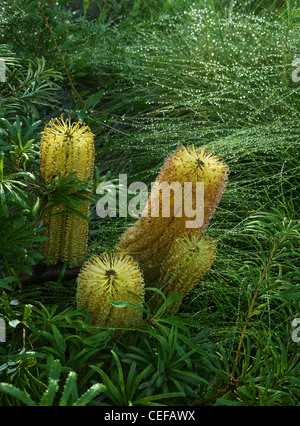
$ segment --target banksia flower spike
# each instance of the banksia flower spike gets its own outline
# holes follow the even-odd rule
[[[210,269],[216,256],[216,247],[214,241],[209,237],[204,235],[200,230],[192,234],[188,233],[177,239],[173,244],[170,251],[163,264],[160,272],[159,287],[167,299],[175,292],[180,292],[180,297],[167,308],[167,312],[170,316],[176,313],[183,299],[198,283]],[[155,296],[150,303],[151,307],[155,311],[159,308],[163,301],[161,296]]]
[[[77,293],[76,295],[78,307],[88,306],[88,311],[93,314],[92,324],[97,326],[120,327],[124,327],[139,324],[142,320],[142,311],[136,308],[126,307],[115,307],[110,302],[122,301],[123,302],[131,302],[141,306],[144,295],[144,284],[142,274],[136,262],[130,257],[121,253],[108,254],[104,253],[93,257],[87,262],[83,266],[77,280]],[[136,294],[140,299],[129,293],[130,292]]]
[[[192,144],[189,148],[181,147],[173,154],[167,158],[152,190],[142,216],[137,222],[122,235],[119,244],[121,250],[131,255],[141,266],[146,281],[151,281],[158,278],[161,265],[167,255],[174,240],[189,228],[199,229],[205,231],[219,203],[227,183],[228,171],[226,164],[217,157],[206,151],[205,146],[196,150]],[[170,214],[165,214],[162,206],[164,200],[170,205]],[[203,184],[203,200],[199,196],[199,189],[198,184]],[[166,182],[170,189],[164,193],[163,186]],[[178,199],[183,201],[178,207]],[[174,198],[177,190],[177,198]],[[173,187],[174,191],[169,190]]]
[[[80,121],[72,124],[70,118],[65,121],[61,118],[52,119],[45,127],[42,138],[40,147],[41,157],[41,174],[46,184],[51,182],[60,174],[64,178],[72,173],[76,172],[76,177],[82,181],[92,180],[94,167],[94,156],[95,156],[93,135],[88,127]],[[45,218],[45,222],[47,226],[45,235],[50,239],[44,243],[43,250],[43,254],[49,263],[55,263],[58,261],[69,261],[72,266],[79,266],[82,262],[86,251],[88,234],[88,222],[82,218],[75,214],[65,214],[57,216],[50,216]],[[87,217],[89,212],[89,203],[86,202],[78,208],[77,211]],[[64,212],[64,206],[60,204],[54,207],[49,215],[59,214]]]

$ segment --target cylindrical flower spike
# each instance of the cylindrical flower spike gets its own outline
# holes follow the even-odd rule
[[[142,313],[140,309],[128,307],[119,307],[113,306],[110,302],[122,301],[123,302],[130,302],[142,306],[144,298],[144,283],[142,274],[136,262],[129,256],[122,253],[116,253],[110,254],[105,253],[93,257],[87,262],[83,266],[77,280],[77,293],[76,295],[78,307],[88,306],[88,311],[93,314],[92,324],[96,326],[121,327],[125,327],[135,325],[142,322]],[[135,293],[139,298],[129,293]]]
[[[141,218],[122,235],[118,247],[123,251],[129,254],[138,262],[143,271],[146,282],[151,282],[158,278],[161,265],[168,253],[173,241],[180,235],[187,230],[187,221],[192,222],[200,215],[201,208],[203,222],[193,230],[201,229],[203,232],[207,227],[219,203],[227,183],[228,173],[228,166],[217,157],[207,152],[204,147],[197,149],[192,145],[188,148],[181,147],[173,154],[167,158],[153,188]],[[204,203],[199,207],[197,183],[203,183],[204,189]],[[162,205],[166,194],[170,196],[166,197],[170,205],[170,216],[164,214]],[[181,193],[176,190],[164,193],[161,189],[166,182],[170,186],[181,188]],[[189,205],[189,210],[195,213],[190,217],[185,214]],[[178,208],[178,198],[180,202],[180,194],[182,202],[180,212]],[[184,186],[191,182],[190,188]]]
[[[45,127],[42,138],[40,147],[41,157],[41,174],[47,184],[53,181],[60,173],[63,178],[75,172],[77,178],[83,181],[92,180],[93,176],[95,151],[93,135],[88,127],[79,121],[72,124],[70,118],[65,121],[61,118],[52,119]],[[84,258],[87,246],[88,222],[75,214],[63,214],[56,216],[49,216],[64,212],[64,205],[56,205],[45,220],[47,226],[46,235],[50,239],[44,243],[43,250],[43,254],[48,263],[55,263],[58,261],[68,261],[73,266],[77,266],[81,264]],[[89,203],[86,202],[76,210],[87,217],[89,212]]]
[[[188,233],[176,239],[172,246],[170,251],[163,264],[160,272],[159,287],[167,299],[175,292],[180,292],[180,297],[168,307],[166,312],[170,315],[176,314],[183,299],[198,283],[201,278],[210,270],[216,255],[216,249],[215,242],[209,237],[204,235],[200,230],[192,234]],[[150,303],[151,307],[155,311],[161,306],[163,299],[159,296],[155,296]]]
[[[41,173],[45,181],[48,182],[55,178],[60,172],[63,178],[76,171],[76,177],[81,180],[87,180],[93,177],[95,151],[94,148],[94,139],[89,127],[83,124],[81,120],[76,123],[72,123],[69,117],[65,122],[62,117],[53,119],[46,125],[42,136],[40,149],[41,155]]]

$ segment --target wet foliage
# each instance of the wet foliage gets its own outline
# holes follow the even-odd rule
[[[0,81],[0,292],[0,316],[6,324],[6,342],[0,342],[0,405],[241,405],[299,405],[300,367],[297,327],[300,310],[299,136],[300,86],[299,1],[244,1],[133,0],[127,1],[3,0],[0,7],[0,56],[6,63],[5,81]],[[80,205],[84,184],[72,176],[49,185],[41,178],[39,146],[43,128],[50,119],[62,115],[85,121],[95,134],[96,164],[89,222],[89,244],[86,259],[114,248],[120,236],[135,221],[133,217],[98,218],[96,185],[110,181],[118,186],[119,174],[128,174],[128,183],[142,181],[150,188],[166,157],[180,145],[205,146],[226,161],[230,169],[229,183],[207,232],[217,243],[217,256],[212,269],[184,300],[176,316],[167,316],[163,313],[174,300],[170,297],[153,317],[146,303],[143,309],[143,322],[137,327],[125,329],[94,328],[85,309],[76,308],[76,279],[64,280],[65,264],[56,280],[39,283],[28,280],[34,267],[43,262],[41,247],[45,238],[43,218],[50,206],[63,200],[70,211]],[[70,197],[70,188],[77,191]]]

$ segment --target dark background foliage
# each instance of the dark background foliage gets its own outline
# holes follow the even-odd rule
[[[299,266],[299,129],[300,83],[293,80],[293,60],[299,57],[299,32],[300,18],[298,1],[166,0],[95,1],[3,0],[0,7],[0,57],[6,58],[6,81],[0,83],[0,222],[0,317],[6,321],[7,343],[0,343],[0,405],[150,405],[299,405],[300,372],[298,346],[292,338],[294,318],[300,317]],[[37,284],[29,279],[35,265],[42,265],[43,217],[46,208],[61,197],[68,199],[70,209],[80,202],[80,188],[77,181],[68,182],[78,189],[78,198],[70,197],[64,181],[47,187],[39,175],[39,143],[44,126],[51,118],[62,115],[85,120],[95,135],[96,159],[95,184],[107,180],[118,182],[119,173],[127,173],[129,181],[143,181],[150,187],[165,159],[180,144],[206,146],[226,161],[230,168],[229,184],[207,233],[217,240],[218,254],[212,269],[185,299],[177,316],[164,318],[163,309],[153,318],[145,306],[144,324],[132,330],[93,329],[86,311],[76,309],[76,279],[64,280],[65,264],[57,280]],[[133,218],[98,218],[94,196],[89,223],[89,245],[86,257],[112,249],[123,231],[134,222]]]

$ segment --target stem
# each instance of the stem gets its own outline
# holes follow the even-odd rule
[[[236,365],[239,357],[242,345],[243,339],[245,335],[249,320],[254,307],[255,302],[262,284],[265,278],[272,261],[275,253],[283,238],[282,236],[275,244],[273,250],[272,250],[267,263],[264,269],[256,289],[252,299],[250,307],[243,327],[238,347],[235,359],[235,365]],[[231,377],[233,377],[235,373],[235,366],[233,366]]]
[[[228,386],[223,389],[219,391],[213,396],[200,402],[194,405],[198,406],[202,406],[217,399],[225,394],[229,391],[229,386]]]
[[[23,286],[31,285],[36,284],[41,284],[45,282],[52,281],[57,281],[61,273],[63,265],[61,261],[54,265],[47,265],[43,263],[39,263],[34,266],[32,270],[32,275],[28,276],[29,275],[21,275],[19,278]],[[80,271],[81,266],[77,266],[79,267],[67,268],[61,281],[66,281],[75,279],[78,275]]]

